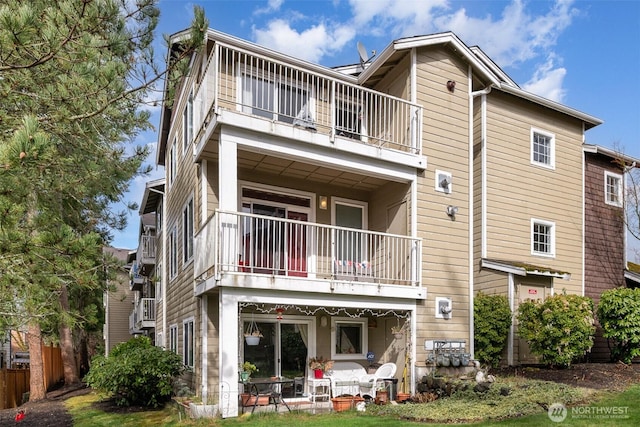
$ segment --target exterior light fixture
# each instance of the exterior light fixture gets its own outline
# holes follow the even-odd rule
[[[320,209],[325,210],[327,209],[328,205],[328,201],[327,196],[319,196],[319,205]]]
[[[283,315],[284,309],[280,307],[276,308],[276,310],[277,315],[276,318],[278,321],[283,320]]]

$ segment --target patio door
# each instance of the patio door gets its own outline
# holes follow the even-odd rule
[[[242,257],[243,271],[256,273],[307,277],[307,233],[308,209],[304,209],[311,203],[309,199],[244,188],[243,212],[253,214],[245,218],[243,225]]]
[[[273,376],[283,376],[288,378],[305,377],[309,343],[309,333],[311,325],[309,320],[288,319],[286,315],[282,321],[271,320],[255,321],[263,336],[258,345],[252,346],[243,343],[243,353],[244,361],[249,361],[255,364],[259,370],[253,376],[259,378],[265,378]],[[245,318],[244,325],[244,331],[249,326]]]

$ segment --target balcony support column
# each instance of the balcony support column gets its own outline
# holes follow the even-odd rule
[[[221,130],[219,141],[219,169],[218,173],[219,199],[219,209],[234,212],[238,210],[237,202],[238,198],[237,173],[237,144],[231,139],[223,126]]]
[[[239,343],[239,321],[239,311],[238,296],[226,293],[222,289],[219,300],[219,341],[220,345],[219,356],[219,390],[221,414],[223,418],[238,416],[238,393],[239,389],[238,382]]]

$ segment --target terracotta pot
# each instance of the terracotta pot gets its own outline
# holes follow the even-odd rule
[[[248,393],[241,393],[240,396],[242,406],[249,407],[256,405],[260,406],[269,405],[269,394],[261,395],[252,395]],[[257,404],[256,402],[257,399]]]
[[[375,400],[376,404],[382,405],[387,404],[389,400],[389,396],[388,391],[384,390],[382,391],[377,391]]]
[[[403,402],[409,399],[410,395],[409,393],[398,392],[396,396],[396,401],[399,402]]]
[[[345,411],[354,407],[355,406],[354,401],[354,396],[340,396],[338,397],[334,397],[331,401],[333,404],[333,411],[340,412]]]

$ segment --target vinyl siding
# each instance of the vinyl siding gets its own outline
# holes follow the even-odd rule
[[[423,258],[422,263],[423,283],[428,289],[426,302],[418,305],[416,338],[418,343],[431,339],[465,339],[469,346],[469,307],[468,292],[469,286],[468,263],[468,184],[469,180],[468,161],[468,108],[467,65],[453,58],[452,51],[440,47],[417,49],[417,102],[424,106],[423,127],[423,152],[428,158],[428,169],[418,176],[417,216],[418,234],[423,240]],[[451,297],[453,302],[452,319],[435,319],[435,297]],[[452,173],[453,191],[447,194],[435,190],[435,169]],[[418,345],[416,364],[423,367],[426,354],[423,345]],[[448,205],[458,206],[459,210],[454,222],[445,212]],[[456,80],[456,87],[453,93],[446,89],[447,80]]]
[[[582,147],[582,134],[580,122],[494,90],[488,97],[487,104],[487,257],[535,264],[571,273],[571,281],[556,281],[557,291],[565,289],[570,293],[580,294],[582,290]],[[555,134],[555,171],[530,164],[531,131],[532,127]],[[555,222],[555,257],[550,257],[531,255],[531,218]]]

